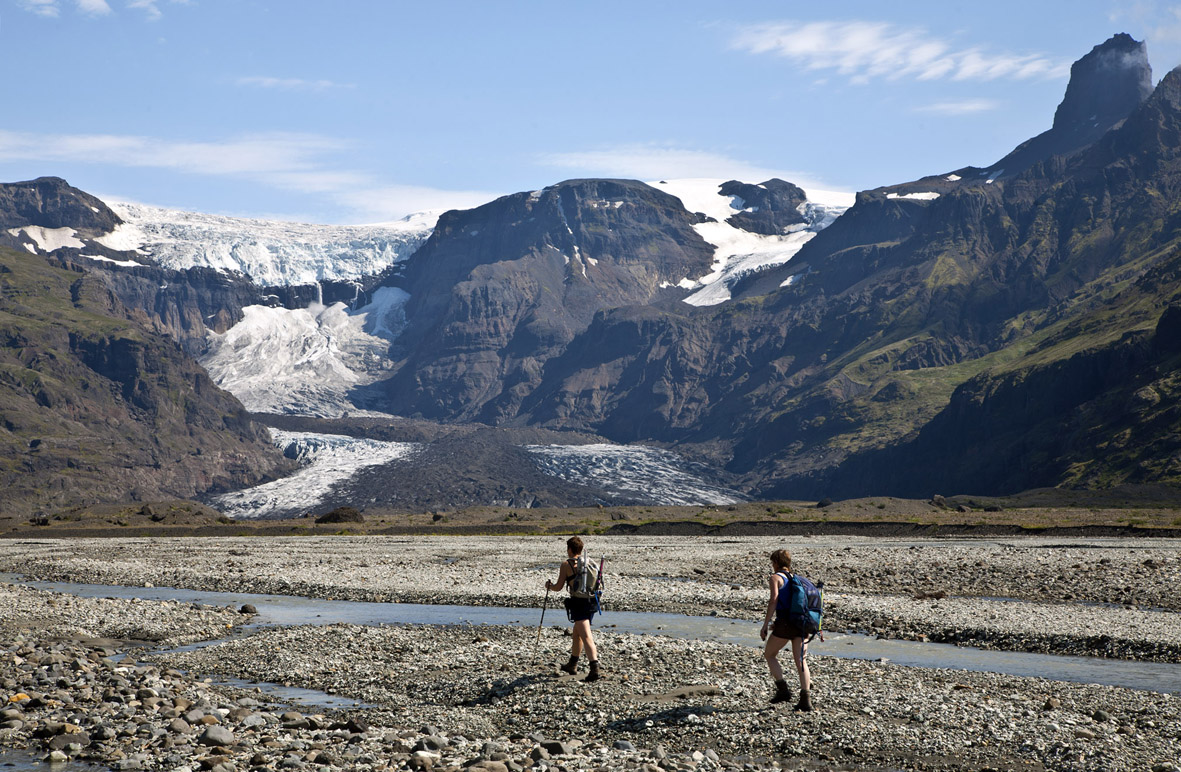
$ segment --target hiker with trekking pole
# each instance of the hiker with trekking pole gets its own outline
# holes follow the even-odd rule
[[[564,601],[568,619],[574,624],[570,660],[559,669],[574,676],[577,671],[578,661],[584,647],[589,661],[589,672],[584,681],[594,682],[603,676],[600,670],[597,650],[591,630],[591,621],[595,613],[600,612],[599,599],[601,591],[603,561],[599,562],[597,569],[585,555],[583,542],[580,537],[574,536],[567,540],[567,558],[561,565],[557,581],[546,581],[546,605],[548,605],[548,592],[566,587],[570,595]]]

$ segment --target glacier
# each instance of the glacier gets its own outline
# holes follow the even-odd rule
[[[94,240],[107,248],[150,256],[162,266],[179,270],[200,267],[244,274],[261,287],[311,284],[326,280],[348,281],[378,274],[417,250],[433,231],[441,210],[416,213],[396,222],[367,225],[322,225],[213,215],[110,200],[106,203],[124,222],[112,232]]]
[[[727,505],[747,500],[741,493],[709,483],[689,469],[691,465],[675,453],[640,445],[626,446],[602,443],[583,445],[529,445],[524,447],[533,455],[542,472],[571,483],[598,487],[619,498],[627,498],[653,505]]]
[[[387,356],[389,344],[400,332],[405,323],[403,308],[410,295],[399,289],[384,287],[375,291],[371,303],[354,311],[341,302],[328,306],[315,303],[303,309],[287,309],[256,305],[243,308],[243,319],[224,333],[207,332],[206,352],[198,359],[219,386],[233,394],[252,412],[330,417],[379,414],[358,408],[349,392],[387,376],[392,363]]]
[[[228,517],[236,519],[269,519],[306,513],[325,502],[331,494],[332,485],[346,481],[362,468],[383,465],[409,456],[419,447],[413,443],[386,442],[338,435],[271,430],[272,441],[288,457],[304,463],[302,467],[291,476],[240,491],[210,497],[209,504]]]

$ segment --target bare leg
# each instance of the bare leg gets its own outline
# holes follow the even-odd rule
[[[801,690],[806,692],[810,690],[810,674],[807,662],[805,657],[806,649],[806,645],[801,638],[794,638],[791,640],[793,657],[799,677]]]
[[[572,654],[576,655],[585,643],[588,660],[595,661],[598,659],[596,647],[591,630],[590,620],[581,620],[574,623],[573,634],[574,641],[572,645]]]
[[[573,630],[571,650],[571,657],[576,658],[580,656],[582,648],[582,639],[579,633],[578,623],[575,623]]]
[[[764,657],[767,662],[773,680],[778,681],[784,680],[783,671],[777,659],[777,655],[782,648],[789,643],[787,639],[781,638],[771,635],[767,638],[764,650]]]

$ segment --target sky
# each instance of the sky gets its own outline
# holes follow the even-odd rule
[[[0,0],[0,182],[54,175],[100,197],[226,215],[349,224],[391,221],[417,210],[473,207],[499,196],[579,177],[787,179],[805,188],[856,191],[997,160],[1019,143],[1049,128],[1073,62],[1118,31],[1146,41],[1155,81],[1181,62],[1181,2],[1106,0],[840,2],[651,0],[430,0]]]

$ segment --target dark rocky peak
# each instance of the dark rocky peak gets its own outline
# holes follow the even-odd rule
[[[93,196],[69,185],[65,180],[57,177],[42,177],[35,180],[11,183],[0,183],[0,233],[5,233],[10,229],[32,226],[37,226],[51,229],[72,228],[86,235],[98,235],[112,231],[122,221],[105,203]]]
[[[509,195],[473,210],[446,212],[428,241],[408,260],[404,271],[389,281],[411,294],[405,307],[407,326],[390,349],[400,368],[384,390],[393,413],[450,419],[468,419],[494,423],[511,418],[520,400],[536,385],[546,362],[587,326],[597,310],[650,302],[662,296],[684,296],[677,282],[708,274],[715,250],[692,228],[702,217],[688,213],[678,198],[637,181],[602,179],[569,180],[541,190]]]
[[[1145,44],[1121,32],[1097,47],[1072,65],[1071,76],[1063,101],[1056,110],[1053,129],[1064,132],[1086,132],[1092,124],[1106,122],[1113,125],[1131,112],[1152,93],[1152,77]]]
[[[1127,118],[1123,125],[1095,150],[1102,163],[1110,163],[1121,157],[1175,158],[1181,150],[1181,66],[1167,73],[1145,102]]]
[[[713,250],[691,227],[702,219],[686,212],[678,198],[638,181],[609,179],[574,179],[539,190],[508,195],[471,210],[450,211],[441,216],[431,237],[406,263],[403,271],[390,282],[408,287],[412,293],[423,284],[448,287],[467,278],[476,268],[528,258],[552,262],[566,273],[594,282],[597,268],[643,264],[654,278],[673,282],[708,272]]]
[[[1072,65],[1070,79],[1063,100],[1057,108],[1051,129],[1023,143],[1003,158],[985,169],[969,167],[957,173],[966,178],[1011,178],[1033,165],[1054,155],[1070,155],[1094,143],[1124,120],[1153,93],[1151,72],[1145,44],[1121,32],[1100,45]]]
[[[799,209],[807,200],[805,191],[794,184],[777,178],[773,178],[757,185],[733,180],[723,183],[718,190],[722,195],[734,197],[734,207],[740,211],[727,219],[727,223],[740,229],[764,235],[782,235],[788,232],[791,226],[806,223],[806,219]]]

